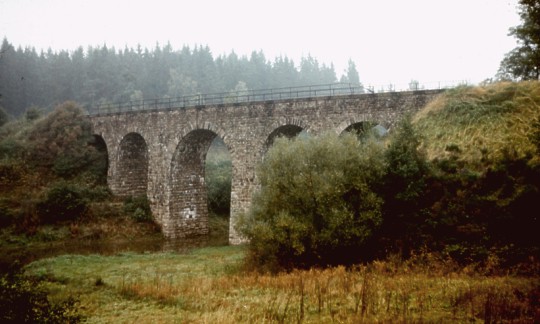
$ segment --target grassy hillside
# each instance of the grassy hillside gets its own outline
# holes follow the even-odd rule
[[[511,83],[507,82],[478,87],[461,87],[447,91],[415,116],[415,123],[424,137],[424,147],[430,159],[441,159],[457,153],[462,161],[477,165],[502,158],[505,153],[510,153],[518,158],[522,158],[535,152],[536,147],[533,141],[533,134],[539,130],[540,112],[540,82],[532,82]]]

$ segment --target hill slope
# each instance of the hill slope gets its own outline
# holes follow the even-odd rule
[[[459,159],[476,165],[480,162],[494,161],[503,157],[505,153],[510,153],[517,158],[521,158],[533,154],[537,148],[532,137],[539,131],[540,111],[540,82],[532,82],[511,83],[507,82],[478,87],[461,87],[447,91],[417,114],[414,120],[417,127],[424,138],[424,147],[430,159],[438,159],[447,157],[451,154],[459,153]]]

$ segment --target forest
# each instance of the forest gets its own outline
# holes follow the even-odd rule
[[[110,48],[106,45],[84,49],[80,47],[72,53],[64,50],[57,52],[50,50],[39,53],[32,47],[15,49],[5,38],[0,48],[0,105],[12,116],[19,116],[31,107],[50,110],[66,100],[74,100],[86,108],[106,103],[162,98],[172,98],[196,94],[223,93],[233,91],[266,89],[341,82],[360,84],[359,76],[353,61],[349,60],[348,69],[338,78],[333,65],[320,64],[315,57],[309,56],[302,58],[298,65],[292,60],[286,57],[278,57],[272,62],[266,58],[262,51],[253,51],[250,56],[240,56],[233,52],[215,57],[208,46],[197,45],[176,50],[169,44],[162,46],[158,44],[152,49],[138,47],[120,49]]]

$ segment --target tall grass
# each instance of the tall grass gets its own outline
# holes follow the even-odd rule
[[[27,274],[47,279],[46,284],[52,299],[62,300],[74,295],[79,296],[81,310],[89,322],[150,322],[171,323],[176,322],[199,323],[298,323],[421,322],[532,322],[539,319],[540,279],[511,276],[486,277],[468,269],[460,269],[449,261],[430,259],[426,262],[380,261],[347,269],[343,267],[297,271],[273,275],[242,271],[242,261],[245,251],[243,247],[202,248],[186,255],[170,253],[156,254],[124,254],[111,257],[91,256],[64,256],[32,263],[27,269]]]
[[[540,121],[540,82],[531,81],[516,83],[503,82],[481,87],[463,87],[447,91],[416,115],[415,122],[425,138],[424,144],[430,159],[444,157],[452,153],[450,148],[458,149],[462,159],[468,162],[474,162],[498,159],[507,151],[516,152],[519,157],[534,151],[535,147],[531,140],[531,135],[534,131],[534,122]]]

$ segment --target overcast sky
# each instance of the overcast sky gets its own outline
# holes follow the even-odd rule
[[[475,83],[494,76],[505,53],[516,47],[515,38],[507,36],[509,28],[520,23],[515,0],[374,0],[364,1],[330,0],[326,1],[308,0],[197,0],[191,1],[137,0],[0,0],[0,37],[6,37],[14,46],[30,46],[38,49],[73,50],[79,46],[113,46],[118,48],[142,46],[152,48],[158,43],[164,45],[169,41],[175,50],[185,45],[208,45],[215,57],[235,51],[239,55],[248,55],[254,50],[262,50],[270,61],[280,55],[291,57],[298,66],[302,56],[312,55],[321,63],[334,64],[339,78],[351,58],[355,63],[362,83],[376,85],[392,83],[406,83],[412,79],[422,82],[464,80]]]

